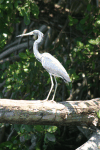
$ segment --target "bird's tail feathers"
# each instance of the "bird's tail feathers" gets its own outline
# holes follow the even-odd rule
[[[70,78],[65,79],[64,77],[63,79],[65,83],[70,82],[71,82]]]

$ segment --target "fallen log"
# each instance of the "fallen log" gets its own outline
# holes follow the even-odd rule
[[[92,125],[92,124],[96,126],[98,122],[99,118],[98,119],[97,113],[100,109],[100,98],[97,98],[95,99],[83,101],[64,101],[59,103],[54,101],[36,100],[14,100],[4,99],[0,99],[0,121],[1,123],[22,124],[32,124],[56,125],[66,125],[70,124],[77,125]]]

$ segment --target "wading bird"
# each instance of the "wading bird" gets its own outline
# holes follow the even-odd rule
[[[51,79],[51,87],[47,96],[46,100],[48,100],[48,99],[50,95],[54,85],[52,76],[54,76],[55,81],[56,85],[55,84],[55,89],[52,99],[53,102],[57,88],[57,84],[56,77],[60,77],[66,82],[71,82],[71,81],[68,74],[65,69],[59,61],[54,57],[51,54],[47,53],[39,53],[38,48],[38,44],[42,41],[43,37],[43,33],[38,30],[34,30],[30,32],[25,34],[19,35],[17,37],[32,35],[38,36],[38,38],[33,44],[33,52],[37,60],[41,62],[42,65],[46,70],[49,74]]]

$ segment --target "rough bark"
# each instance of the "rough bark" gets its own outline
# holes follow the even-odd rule
[[[100,130],[97,129],[96,132],[94,132],[91,138],[85,143],[75,150],[90,150],[88,149],[93,150],[100,150]]]
[[[27,43],[23,43],[21,44],[8,49],[0,54],[0,59],[2,59],[6,56],[22,48],[27,48],[28,43],[27,45]],[[33,43],[32,39],[29,43],[30,47],[31,45],[32,47]]]
[[[29,100],[14,100],[4,99],[0,99],[0,122],[2,123],[6,123],[17,124],[15,123],[22,124],[43,124],[48,125],[46,124],[53,125],[66,125],[70,124],[83,125],[90,125],[94,124],[96,126],[98,122],[97,112],[100,110],[100,98],[97,98],[95,99],[83,101],[69,101],[59,102],[61,103],[56,102],[41,100],[33,100],[35,101]]]

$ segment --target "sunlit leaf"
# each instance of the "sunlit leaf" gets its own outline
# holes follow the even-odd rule
[[[88,42],[91,44],[96,45],[100,44],[100,37],[98,37],[94,40],[95,39],[90,39]]]
[[[94,26],[100,26],[100,20],[97,20],[94,24]]]
[[[92,39],[91,38],[88,42],[91,44],[95,45],[96,43],[96,41]]]
[[[11,89],[11,85],[8,85],[7,88],[10,89]]]
[[[24,69],[24,72],[28,72],[28,69]]]
[[[100,118],[100,109],[97,113],[98,118]]]
[[[80,41],[77,41],[77,46],[81,48],[83,48],[84,44]]]
[[[47,126],[46,131],[50,132],[51,133],[56,132],[57,128],[57,126]]]

